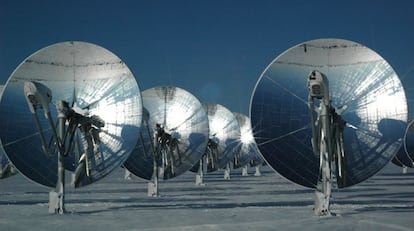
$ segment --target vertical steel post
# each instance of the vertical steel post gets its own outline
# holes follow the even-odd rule
[[[65,206],[64,202],[65,194],[65,177],[64,156],[64,147],[61,147],[61,150],[59,150],[58,155],[58,181],[56,187],[56,192],[57,192],[59,196],[58,209],[57,213],[62,214],[65,212]],[[59,129],[58,127],[59,133],[59,139],[63,142],[65,130],[65,122],[66,118],[64,114],[60,112],[58,116],[59,124]]]

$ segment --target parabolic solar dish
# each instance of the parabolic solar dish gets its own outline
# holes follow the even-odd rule
[[[209,136],[209,153],[206,157],[210,160],[206,163],[208,168],[207,171],[210,172],[219,169],[225,168],[227,164],[231,162],[240,149],[240,128],[236,118],[233,113],[223,106],[219,104],[209,103],[203,103],[203,107],[207,113],[210,131]]]
[[[57,163],[59,146],[64,148],[66,168],[73,170],[78,166],[79,159],[86,160],[85,172],[80,175],[78,186],[89,184],[100,179],[124,162],[131,152],[137,141],[142,114],[142,104],[138,84],[126,64],[111,52],[103,48],[93,44],[82,42],[62,42],[47,47],[38,51],[23,61],[12,74],[5,86],[0,105],[0,138],[5,151],[10,160],[20,172],[32,180],[45,186],[54,187],[57,181]],[[57,106],[61,106],[67,119],[64,127],[66,132],[62,137],[61,142],[57,142],[52,128],[57,125]],[[49,116],[54,122],[47,119],[47,106],[50,112]],[[44,100],[39,92],[50,101]],[[38,115],[38,121],[36,120],[34,115]],[[41,133],[37,125],[41,128]]]
[[[8,177],[17,173],[17,171],[10,162],[9,162],[5,153],[2,146],[0,144],[0,179],[3,179]],[[2,85],[0,85],[0,100],[3,90],[4,86]]]
[[[404,144],[399,150],[392,160],[392,163],[398,166],[403,167],[408,167],[412,168],[414,167],[414,163],[412,157],[414,149],[414,147],[412,143],[414,141],[414,137],[412,133],[412,130],[411,132],[407,129],[406,133],[404,137]]]
[[[1,145],[0,146],[0,179],[4,178],[3,177],[3,169],[7,166],[8,162],[7,158]],[[0,86],[0,100],[1,98],[2,93],[3,91],[3,87],[5,86],[1,85]]]
[[[154,154],[158,149],[157,162],[161,172],[159,172],[160,177],[164,179],[169,179],[179,175],[190,169],[202,156],[207,146],[209,130],[207,115],[198,99],[190,93],[180,88],[172,86],[163,86],[149,89],[142,92],[143,108],[144,108],[142,128],[138,138],[138,142],[132,153],[124,165],[130,172],[139,177],[148,180],[152,179],[154,167]],[[160,136],[155,143],[153,141],[156,130]]]
[[[2,147],[0,145],[0,179],[3,179],[14,175],[18,173],[17,170],[13,165],[13,164],[9,162],[5,153]]]
[[[250,109],[253,131],[256,141],[263,156],[273,169],[288,179],[298,184],[308,187],[315,188],[317,184],[319,171],[319,156],[314,154],[311,143],[312,133],[310,121],[310,110],[308,104],[309,90],[307,84],[309,75],[312,71],[316,70],[324,74],[329,81],[329,88],[331,104],[345,123],[343,132],[344,154],[339,171],[343,174],[337,187],[348,187],[363,181],[375,174],[390,161],[401,147],[407,120],[407,102],[403,87],[397,75],[389,64],[375,52],[360,44],[350,41],[338,39],[318,39],[300,44],[288,50],[275,59],[265,70],[260,77],[252,95]]]
[[[252,162],[256,163],[261,158],[259,150],[253,136],[253,131],[252,133],[250,118],[243,114],[237,112],[233,112],[239,125],[240,129],[240,151],[236,155],[235,159],[234,167],[239,167],[244,166]]]
[[[414,165],[413,161],[406,151],[405,147],[401,147],[400,149],[392,160],[392,163],[398,166],[403,167],[408,167],[412,168]]]
[[[405,132],[404,140],[404,144],[402,148],[399,151],[393,160],[393,164],[394,163],[402,167],[404,166],[412,168],[414,167],[414,161],[413,163],[414,157],[414,120],[413,120],[409,122]]]
[[[391,161],[392,163],[400,167],[405,167],[405,165],[401,163],[399,159],[395,156]],[[399,152],[404,151],[404,148],[402,147]],[[399,153],[395,154],[398,155],[398,154]]]

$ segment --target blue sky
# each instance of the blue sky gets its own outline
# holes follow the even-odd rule
[[[376,51],[388,61],[403,81],[410,103],[414,96],[414,3],[400,0],[388,1],[275,1],[215,0],[169,1],[151,0],[83,1],[79,0],[63,1],[44,1],[0,0],[0,83],[4,84],[14,70],[25,58],[43,47],[59,42],[75,40],[90,42],[102,46],[111,51],[125,61],[134,74],[141,90],[163,85],[174,85],[188,90],[203,102],[219,103],[233,111],[248,114],[250,99],[254,86],[260,75],[270,62],[287,49],[299,43],[318,38],[340,38],[355,41],[367,46]]]

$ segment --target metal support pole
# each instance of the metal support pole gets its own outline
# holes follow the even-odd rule
[[[58,154],[58,182],[56,188],[56,192],[60,195],[59,206],[57,213],[62,214],[65,212],[64,197],[65,199],[65,178],[64,157],[64,150],[60,150]],[[59,114],[59,136],[60,140],[63,140],[65,131],[65,119],[64,115]]]
[[[158,164],[159,152],[160,146],[158,140],[159,136],[158,135],[158,131],[156,130],[154,134],[153,141],[153,169],[152,182],[149,182],[148,185],[148,191],[147,195],[153,197],[157,197],[159,196],[158,189],[158,170],[159,172]]]
[[[248,172],[248,166],[246,165],[245,164],[242,168],[242,176],[248,176],[249,175]]]
[[[261,176],[260,167],[260,165],[258,165],[255,167],[255,171],[254,176]]]
[[[205,163],[204,159],[205,159],[204,155],[203,155],[199,162],[199,166],[198,173],[196,175],[196,180],[195,184],[198,186],[205,186],[203,177],[204,171],[204,161]]]
[[[329,110],[327,106],[322,104],[319,119],[321,123],[321,127],[320,152],[320,181],[321,185],[319,185],[315,193],[315,214],[321,216],[330,215],[329,206],[329,202],[331,194],[331,171],[330,164],[331,160],[330,156],[332,152],[332,149],[330,140],[331,136],[330,131],[330,121]]]
[[[314,154],[320,159],[319,174],[319,178],[316,186],[315,195],[315,206],[314,211],[316,215],[323,216],[331,215],[329,208],[329,202],[331,194],[331,182],[332,178],[331,169],[331,161],[334,155],[333,148],[333,144],[337,142],[331,133],[333,126],[333,112],[330,104],[329,87],[329,81],[325,75],[317,71],[312,71],[308,77],[309,99],[308,97],[312,129],[312,145]],[[318,121],[315,120],[315,106],[313,101],[315,98],[319,100]]]
[[[230,180],[230,170],[231,172],[230,167],[230,163],[227,163],[225,168],[224,171],[224,179],[229,180]]]
[[[63,105],[60,101],[57,105],[58,117],[58,135],[56,138],[56,144],[58,147],[57,175],[57,181],[55,191],[50,192],[49,197],[49,213],[65,214],[65,175],[64,160],[64,156],[65,150],[63,145],[63,141],[65,133],[65,126],[66,116],[63,111],[64,110]],[[51,118],[49,115],[49,121]]]
[[[402,172],[403,174],[407,174],[407,169],[409,169],[405,166],[403,166],[402,169],[403,171]]]

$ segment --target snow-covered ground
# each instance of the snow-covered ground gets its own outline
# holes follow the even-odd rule
[[[121,168],[106,178],[92,185],[79,189],[67,187],[66,200],[66,215],[48,214],[48,193],[50,189],[36,184],[19,175],[8,178],[0,181],[0,230],[178,230],[314,230],[414,230],[414,170],[409,170],[407,174],[403,174],[400,168],[389,165],[373,178],[359,185],[343,190],[334,190],[330,210],[338,215],[321,219],[313,214],[313,191],[294,184],[279,176],[266,166],[262,170],[263,176],[255,177],[251,168],[250,176],[242,177],[240,170],[233,171],[231,180],[224,180],[221,171],[205,176],[206,186],[194,186],[195,175],[189,172],[176,178],[160,183],[160,197],[155,198],[147,197],[147,183],[139,178],[125,180]]]

